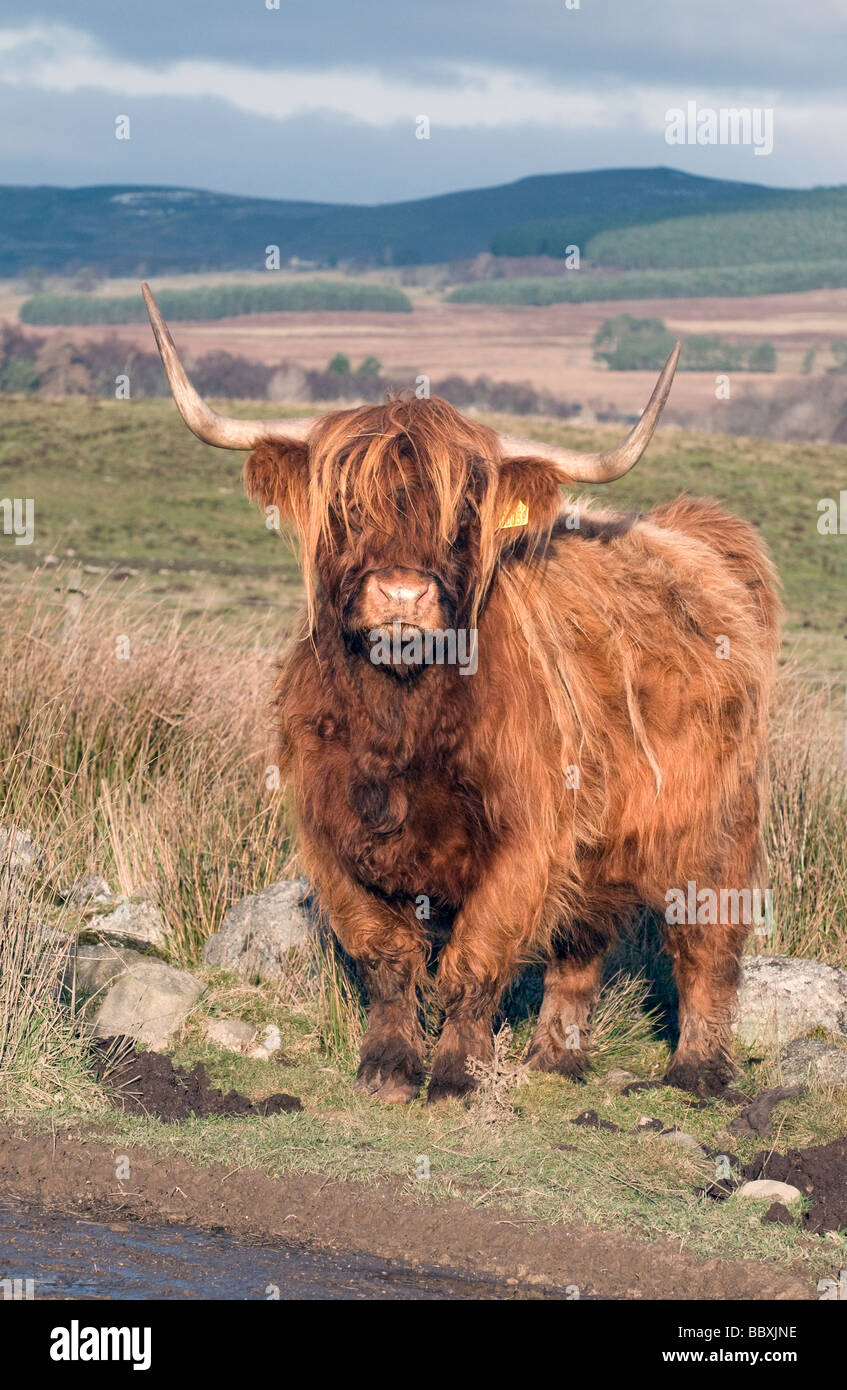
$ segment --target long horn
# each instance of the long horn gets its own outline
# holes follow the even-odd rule
[[[625,440],[615,449],[592,454],[586,454],[516,436],[500,435],[501,454],[505,458],[540,456],[560,466],[563,481],[606,483],[621,477],[635,465],[649,444],[670,392],[681,349],[679,340],[665,363],[645,410]]]
[[[255,447],[263,440],[281,438],[305,441],[315,420],[308,417],[293,417],[289,419],[252,420],[224,417],[210,408],[193,387],[182,365],[169,330],[147,283],[142,283],[141,287],[155,338],[175,402],[185,422],[198,438],[216,447],[237,450],[247,450]]]

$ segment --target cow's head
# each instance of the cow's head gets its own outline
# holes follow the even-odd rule
[[[364,649],[374,631],[399,630],[402,636],[474,625],[499,562],[516,548],[529,553],[545,539],[560,508],[560,484],[609,482],[629,471],[647,446],[668,395],[679,352],[678,343],[665,366],[642,417],[622,445],[605,453],[588,455],[505,434],[464,418],[441,398],[400,400],[341,411],[316,419],[241,420],[222,417],[211,410],[193,389],[147,285],[143,289],[155,335],[176,402],[188,426],[203,440],[218,447],[252,450],[245,466],[246,491],[277,519],[294,526],[299,536],[302,565],[312,612],[325,605],[351,645]]]

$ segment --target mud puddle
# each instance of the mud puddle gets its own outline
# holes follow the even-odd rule
[[[540,1291],[517,1290],[503,1285],[405,1269],[367,1257],[327,1255],[289,1247],[271,1248],[240,1241],[224,1233],[208,1233],[195,1228],[95,1222],[56,1214],[6,1199],[0,1201],[0,1279],[22,1280],[17,1296],[27,1296],[27,1280],[34,1299],[133,1300],[355,1300],[417,1301],[526,1299],[543,1297]]]

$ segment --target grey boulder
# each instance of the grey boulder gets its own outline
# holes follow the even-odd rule
[[[227,911],[220,930],[208,939],[203,950],[204,964],[238,973],[247,977],[271,980],[278,978],[284,973],[288,952],[306,947],[314,928],[314,918],[307,878],[275,882],[257,894],[247,895]]]
[[[847,1087],[847,1047],[830,1044],[818,1039],[805,1038],[794,1040],[784,1051],[781,1059],[783,1079],[789,1084],[804,1084]]]
[[[817,961],[780,955],[744,957],[735,1031],[740,1041],[753,1046],[784,1044],[818,1029],[847,1035],[847,971]]]
[[[36,842],[28,830],[11,830],[0,827],[0,867],[7,863],[13,872],[32,872],[38,868],[44,857],[43,847]]]
[[[93,1030],[96,1036],[126,1035],[157,1049],[163,1048],[184,1021],[203,989],[203,984],[187,972],[156,961],[143,960],[137,964],[133,963],[109,987],[93,1023]]]
[[[85,995],[94,995],[100,993],[131,966],[144,962],[145,957],[132,949],[120,947],[108,942],[78,944],[72,952],[66,967],[64,981],[67,990],[75,987],[78,993]]]
[[[156,906],[146,898],[121,896],[114,901],[115,905],[105,912],[95,912],[85,920],[85,930],[105,938],[161,948],[166,945],[166,934],[161,914]]]

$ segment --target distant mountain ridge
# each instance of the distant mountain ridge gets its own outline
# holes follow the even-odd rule
[[[73,272],[87,266],[108,275],[157,274],[175,271],[264,268],[266,246],[278,245],[283,264],[293,258],[325,265],[348,260],[362,265],[440,263],[489,251],[526,255],[538,250],[563,254],[567,243],[580,245],[598,233],[700,214],[758,210],[815,198],[817,191],[781,190],[753,184],[698,177],[665,167],[530,176],[509,184],[390,204],[367,206],[249,198],[191,189],[120,185],[79,188],[0,186],[0,276],[20,275],[35,267],[50,273]]]

